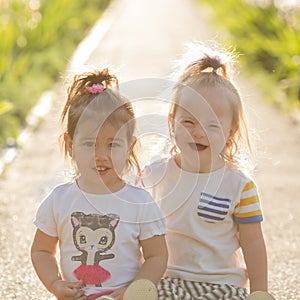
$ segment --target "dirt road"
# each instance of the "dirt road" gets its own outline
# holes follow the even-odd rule
[[[194,40],[204,41],[218,36],[211,24],[207,23],[206,8],[197,6],[192,0],[117,0],[84,43],[80,45],[70,68],[79,71],[83,64],[97,66],[105,63],[114,65],[119,71],[122,80],[127,81],[148,77],[163,78],[170,72],[172,61],[182,52],[184,43]],[[251,123],[255,129],[258,149],[258,167],[254,176],[260,188],[265,216],[264,229],[269,255],[270,290],[277,299],[300,299],[300,278],[299,274],[300,260],[299,252],[300,238],[299,229],[300,207],[297,203],[299,195],[300,171],[300,131],[277,110],[264,103],[261,93],[251,83],[251,78],[241,78],[239,80]],[[37,278],[32,268],[29,257],[29,249],[34,228],[32,223],[36,209],[40,201],[52,187],[64,179],[64,164],[62,155],[58,150],[57,140],[59,133],[58,116],[63,100],[62,88],[54,90],[56,96],[52,108],[42,124],[32,134],[17,157],[0,179],[0,261],[1,265],[0,288],[0,299],[49,299],[50,295],[45,290]]]

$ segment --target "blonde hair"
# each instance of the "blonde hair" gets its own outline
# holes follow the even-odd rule
[[[73,141],[76,129],[76,128],[83,113],[96,113],[98,118],[104,114],[105,118],[104,122],[108,122],[114,125],[126,125],[128,142],[131,144],[134,138],[134,133],[136,126],[136,121],[134,111],[131,103],[119,93],[118,79],[115,75],[111,74],[109,70],[106,68],[102,70],[97,70],[90,72],[86,72],[74,76],[73,81],[67,91],[67,99],[61,114],[61,123],[63,127],[63,131],[61,135],[61,143],[66,157],[68,154],[68,146],[63,136],[67,135]],[[134,145],[130,149],[128,160],[128,168],[135,168],[139,176],[141,171],[135,150]],[[90,87],[101,87],[101,92],[91,92]]]
[[[198,54],[198,58],[188,64],[180,75],[173,89],[173,98],[169,113],[170,116],[174,118],[180,101],[180,95],[183,88],[187,86],[196,89],[198,87],[213,88],[221,88],[226,90],[226,97],[232,110],[232,119],[231,128],[235,129],[234,133],[226,143],[223,153],[221,154],[224,160],[234,164],[240,166],[241,156],[240,154],[251,153],[252,151],[250,140],[245,118],[242,100],[238,90],[231,80],[228,71],[235,61],[233,53],[216,47],[208,48],[201,44],[189,44],[190,49],[184,57],[184,62],[188,57],[190,53],[195,53],[195,48]],[[171,154],[177,153],[177,149],[175,145],[171,150]],[[202,52],[202,56],[199,58],[199,52]]]

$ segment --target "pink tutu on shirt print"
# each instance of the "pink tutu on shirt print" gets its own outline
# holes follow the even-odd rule
[[[74,269],[74,274],[78,280],[82,280],[86,285],[92,285],[101,286],[101,284],[109,279],[110,279],[111,275],[107,270],[98,265],[89,265],[81,264],[75,271]]]

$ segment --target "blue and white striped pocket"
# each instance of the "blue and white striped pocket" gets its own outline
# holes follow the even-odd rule
[[[201,217],[204,221],[212,223],[221,221],[225,219],[225,218],[228,213],[231,201],[230,199],[226,198],[222,198],[202,192],[201,192],[199,201],[197,214]]]

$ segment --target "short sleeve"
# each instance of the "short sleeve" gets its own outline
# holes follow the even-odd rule
[[[166,233],[166,229],[165,220],[160,210],[157,205],[154,201],[152,197],[147,193],[148,194],[146,203],[143,206],[139,219],[140,233],[139,240],[144,240],[152,237],[156,235],[163,235]]]
[[[56,237],[58,236],[56,223],[53,211],[53,192],[46,197],[40,205],[37,211],[36,216],[34,223],[37,228],[48,235],[53,236],[51,237]]]
[[[252,180],[249,180],[244,186],[242,190],[239,203],[235,207],[234,214],[234,219],[236,223],[241,224],[245,224],[259,222],[263,222],[263,217],[261,208],[260,201],[256,185]]]

